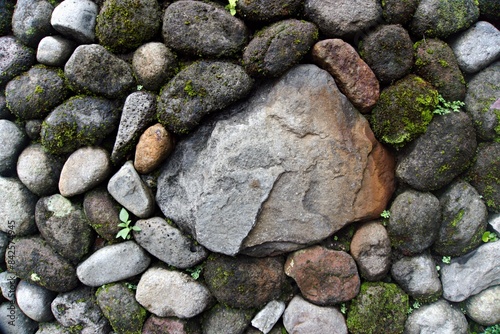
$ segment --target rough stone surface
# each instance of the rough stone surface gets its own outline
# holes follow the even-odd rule
[[[383,17],[387,23],[392,24],[399,24],[404,25],[412,18],[415,11],[418,5],[419,0],[400,1],[401,0],[386,0],[382,3],[383,13]]]
[[[51,20],[52,27],[60,33],[73,39],[82,44],[92,43],[96,37],[94,31],[96,24],[96,20],[98,12],[98,5],[90,0],[65,0],[56,7],[52,13]]]
[[[439,230],[438,236],[433,246],[434,251],[444,256],[458,256],[463,255],[482,244],[481,238],[487,227],[487,218],[488,212],[485,204],[475,189],[468,183],[464,181],[458,181],[451,184],[439,198],[442,212],[442,217],[441,226]]]
[[[251,318],[254,313],[254,310],[247,310],[231,308],[220,304],[217,304],[208,311],[202,322],[203,333],[206,334],[232,333],[243,334],[245,330],[249,326]]]
[[[19,282],[19,278],[15,275],[7,271],[3,271],[5,272],[0,273],[0,288],[2,296],[6,299],[10,301],[15,300],[15,294],[16,288]],[[6,260],[12,260],[12,251],[13,245],[11,245],[11,252],[8,253]]]
[[[75,46],[73,42],[60,36],[46,36],[39,42],[36,54],[36,58],[38,62],[45,65],[52,66],[64,67],[65,63],[69,58],[74,50]]]
[[[36,205],[35,217],[37,226],[42,236],[46,241],[54,250],[67,259],[75,263],[82,259],[89,251],[94,240],[94,235],[92,230],[88,223],[82,208],[59,194],[56,194],[49,197],[44,197],[39,200]]]
[[[250,75],[260,77],[278,77],[295,64],[307,53],[317,39],[318,30],[314,24],[306,21],[300,21],[296,19],[288,19],[273,24],[260,30],[245,48],[242,60],[246,70]]]
[[[116,235],[122,229],[117,225],[121,223],[119,216],[119,212],[121,207],[104,188],[97,188],[97,189],[87,192],[84,197],[83,206],[84,211],[90,225],[100,236],[110,242],[117,242]]]
[[[294,250],[323,239],[353,221],[378,217],[385,207],[393,189],[393,158],[374,138],[367,122],[336,88],[332,76],[313,65],[302,65],[293,69],[277,82],[261,88],[248,101],[232,107],[215,125],[207,124],[186,140],[179,142],[173,154],[163,168],[158,183],[157,202],[166,216],[173,219],[182,229],[190,231],[197,241],[209,249],[221,253],[234,255],[243,249],[246,253],[265,255]],[[302,233],[306,227],[309,233]]]
[[[370,67],[381,82],[386,83],[400,79],[408,74],[413,64],[413,44],[407,31],[399,25],[381,25],[372,32],[367,35],[362,41],[359,48],[363,59]]]
[[[141,232],[134,231],[133,235],[136,242],[150,253],[162,261],[177,268],[183,269],[192,267],[208,256],[208,253],[203,246],[194,244],[193,240],[184,235],[180,230],[171,225],[163,219],[158,217],[154,217],[146,220],[138,220],[135,225],[141,229]]]
[[[312,0],[306,0],[304,4],[304,10],[307,17],[318,26],[321,32],[327,37],[338,37],[342,38],[352,37],[370,27],[374,25],[381,20],[382,10],[380,3],[374,0],[363,1],[339,0],[330,1]]]
[[[355,262],[351,256],[345,252],[330,250],[320,246],[315,246],[297,251],[289,255],[285,264],[284,270],[286,274],[295,280],[304,298],[318,305],[333,305],[353,299],[359,293],[360,279]]]
[[[177,62],[175,54],[167,47],[163,43],[155,42],[151,42],[141,45],[134,53],[132,63],[132,67],[137,78],[138,84],[149,90],[156,91],[174,75],[175,69]]]
[[[244,1],[237,3],[237,12],[247,21],[266,22],[275,21],[283,18],[292,16],[301,8],[302,2],[299,0],[278,0],[270,2],[265,0],[252,0],[250,1]]]
[[[404,333],[413,334],[427,333],[458,334],[464,334],[468,333],[467,326],[467,321],[464,315],[457,309],[453,307],[444,300],[440,300],[432,304],[422,306],[418,309],[413,311],[405,324]]]
[[[10,32],[12,27],[11,26],[12,19],[15,3],[15,1],[11,0],[3,0],[1,1],[0,2],[0,36],[6,35]],[[300,1],[295,1],[298,2]]]
[[[409,145],[398,157],[396,168],[396,176],[401,181],[420,191],[428,191],[438,189],[449,183],[468,168],[475,153],[477,144],[473,125],[471,120],[467,114],[462,112],[453,112],[447,115],[435,116],[429,125],[426,132]]]
[[[135,83],[132,70],[129,64],[114,55],[98,44],[90,44],[77,47],[65,65],[64,71],[67,78],[74,89],[104,96],[110,98],[117,98],[123,96],[132,89]]]
[[[283,323],[288,333],[300,334],[319,333],[346,334],[348,333],[346,323],[343,315],[335,307],[323,307],[312,304],[308,302],[298,295],[297,294],[288,305],[283,316]]]
[[[282,258],[278,257],[255,258],[246,256],[232,257],[213,254],[205,264],[204,275],[206,283],[211,292],[220,303],[236,308],[250,309],[263,306],[268,302],[280,296],[285,284],[285,275],[283,271],[283,266],[284,262]]]
[[[56,296],[56,293],[39,286],[31,284],[25,281],[21,281],[16,288],[16,300],[19,307],[26,316],[38,322],[46,322],[51,321],[54,317],[51,310],[51,303]]]
[[[151,189],[143,182],[133,166],[132,161],[127,161],[120,169],[119,171],[112,176],[108,183],[107,188],[108,191],[114,199],[129,211],[139,218],[148,218],[154,213],[155,205],[154,196]]]
[[[439,200],[433,194],[420,192],[410,189],[397,196],[390,208],[391,215],[387,226],[387,230],[393,247],[394,247],[406,255],[418,254],[429,248],[434,242],[437,236],[441,219],[441,212]]]
[[[81,287],[72,291],[60,294],[54,299],[51,305],[52,312],[59,323],[63,326],[69,329],[77,329],[82,334],[108,334],[111,328],[107,320],[96,302],[94,295],[95,291],[89,287]]]
[[[459,302],[464,300],[471,296],[479,293],[489,287],[500,284],[500,257],[498,257],[500,250],[500,241],[485,243],[475,250],[463,256],[452,259],[450,265],[443,266],[441,270],[441,279],[443,287],[443,297],[448,300],[454,302]]]
[[[360,112],[366,113],[370,111],[376,103],[380,95],[379,83],[375,75],[371,69],[360,57],[354,48],[349,44],[340,39],[331,39],[327,40],[323,40],[315,44],[312,50],[312,56],[315,63],[330,73],[334,78],[337,85],[340,90]]]
[[[9,237],[7,233],[1,232],[0,233],[0,263],[5,263],[5,255],[9,241]]]
[[[361,276],[370,281],[376,281],[381,279],[388,273],[391,263],[390,259],[391,251],[391,246],[389,236],[384,226],[380,222],[374,221],[365,224],[356,230],[350,245],[350,252],[358,266]]]
[[[24,149],[20,155],[17,162],[17,174],[20,180],[30,191],[39,196],[45,196],[53,194],[58,191],[58,184],[59,178],[63,165],[62,161],[58,158],[46,152],[40,144],[33,144]]]
[[[40,139],[40,134],[42,126],[43,121],[39,119],[33,119],[35,120],[30,120],[26,121],[25,125],[25,129],[26,133],[31,140],[36,140]]]
[[[0,177],[0,198],[2,199],[0,202],[0,230],[5,233],[11,236],[19,236],[28,235],[36,232],[35,215],[35,205],[38,198],[32,193],[16,178],[10,178]]]
[[[489,211],[497,213],[500,212],[500,171],[498,167],[500,164],[500,143],[493,142],[480,146],[477,152],[475,162],[469,171],[470,184],[473,186],[482,197],[487,206]]]
[[[489,326],[500,323],[500,284],[489,288],[467,299],[465,306],[467,316],[477,323],[485,326]]]
[[[146,270],[150,263],[151,259],[144,250],[133,241],[126,241],[118,244],[106,246],[95,252],[77,267],[77,274],[78,278],[84,285],[97,287],[105,284],[115,282],[129,278],[139,274]]]
[[[277,301],[275,300],[270,302],[261,310],[260,310],[252,320],[251,323],[253,327],[257,328],[265,334],[269,333],[278,320],[280,319],[286,307],[285,303],[282,301]]]
[[[435,37],[443,39],[457,32],[467,28],[479,18],[479,8],[473,0],[458,1],[450,0],[421,0],[410,23],[410,29],[413,34],[417,36]]]
[[[136,147],[134,163],[134,166],[138,173],[145,174],[152,172],[160,166],[163,161],[165,161],[174,149],[174,137],[159,123],[150,127],[142,134]]]
[[[156,111],[156,97],[154,94],[147,92],[134,92],[127,97],[124,104],[117,135],[111,156],[111,160],[115,163],[117,162],[131,152],[138,139],[139,135],[151,122]]]
[[[434,301],[440,297],[442,293],[442,288],[435,262],[427,252],[413,257],[404,257],[394,262],[391,268],[391,274],[400,287],[413,298],[422,302],[427,302]]]
[[[0,86],[5,85],[9,80],[27,70],[35,61],[35,54],[34,50],[24,45],[17,39],[12,36],[0,37]]]
[[[137,287],[136,296],[136,300],[150,312],[160,317],[173,316],[180,318],[190,318],[195,316],[202,312],[208,306],[211,301],[211,296],[209,290],[202,284],[196,281],[186,274],[181,272],[154,267],[147,270],[142,276]]]
[[[48,1],[42,0],[37,1],[27,0],[17,0],[12,19],[12,30],[15,36],[23,43],[31,47],[35,48],[40,40],[44,37],[52,33],[53,29],[50,23],[51,14],[54,8]]]
[[[162,334],[166,333],[185,334],[201,334],[202,332],[199,325],[197,321],[190,321],[173,317],[158,317],[153,314],[146,321],[142,329],[142,334]]]
[[[243,21],[233,16],[223,8],[212,4],[200,2],[186,1],[177,1],[167,7],[164,14],[162,32],[166,45],[181,53],[194,54],[209,57],[217,57],[230,56],[241,51],[247,42],[248,36],[248,31]]]
[[[34,321],[26,316],[19,308],[16,303],[12,304],[9,302],[4,302],[0,304],[0,331],[4,334],[29,334],[33,333],[37,330],[38,326],[37,322]]]
[[[17,238],[13,240],[14,246],[16,250],[15,255],[12,261],[7,263],[7,269],[29,283],[41,286],[52,291],[61,292],[69,291],[77,287],[78,283],[75,270],[71,263],[58,254],[39,236]]]
[[[234,102],[248,95],[252,87],[253,81],[241,66],[227,62],[211,61],[200,61],[188,66],[180,72],[166,85],[162,89],[158,103],[158,119],[165,128],[173,133],[180,134],[186,133],[198,125],[202,117],[213,111],[222,109]],[[179,1],[178,3],[191,1]]]
[[[481,21],[476,23],[466,31],[453,40],[450,45],[454,52],[457,58],[458,64],[462,70],[467,73],[474,73],[484,68],[497,59],[500,58],[500,31],[490,23],[485,21]]]
[[[5,176],[11,174],[16,168],[16,162],[27,141],[26,135],[22,129],[14,123],[8,120],[0,120],[0,175]]]
[[[494,214],[489,217],[488,225],[498,234],[496,235],[500,235],[500,214]]]

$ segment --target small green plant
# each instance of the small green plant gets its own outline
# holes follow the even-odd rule
[[[41,280],[41,279],[37,273],[32,273],[30,277],[33,282],[37,282]]]
[[[136,290],[137,289],[137,285],[130,283],[126,282],[125,285],[128,289],[132,290]]]
[[[489,242],[493,242],[498,240],[498,236],[493,232],[485,231],[482,236],[482,241],[486,243]]]
[[[497,324],[486,328],[484,332],[481,334],[500,334],[500,324]]]
[[[143,85],[137,85],[137,91],[141,91],[143,89]]]
[[[123,228],[117,233],[116,238],[122,238],[125,240],[129,240],[131,237],[131,232],[134,231],[141,231],[140,227],[134,226],[130,226],[131,222],[129,218],[129,214],[125,208],[122,208],[119,214],[119,218],[122,223],[118,224],[119,227]]]
[[[341,303],[340,308],[340,312],[345,315],[347,310],[346,304],[345,303]]]
[[[447,101],[440,95],[438,95],[438,99],[439,103],[433,113],[439,115],[444,115],[448,114],[452,112],[460,112],[460,107],[464,106],[465,104],[464,102],[460,101],[452,101],[454,102]]]
[[[385,219],[389,219],[391,215],[390,211],[388,210],[384,210],[380,215],[381,217]]]
[[[196,280],[199,278],[201,273],[203,269],[203,264],[200,264],[194,267],[185,269],[186,272],[190,273],[191,277]]]
[[[442,262],[446,264],[450,264],[451,260],[451,256],[443,256],[442,258]]]
[[[228,0],[229,2],[229,4],[225,6],[225,9],[229,10],[231,15],[233,15],[233,17],[236,13],[236,5],[238,0]]]
[[[407,311],[407,314],[411,314],[414,310],[419,309],[421,307],[421,303],[417,301],[414,301],[414,303],[409,308]]]

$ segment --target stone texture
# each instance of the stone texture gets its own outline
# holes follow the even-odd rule
[[[489,217],[488,226],[498,235],[500,235],[500,214],[494,214]]]
[[[245,21],[267,22],[276,21],[288,17],[294,16],[295,13],[301,9],[302,2],[299,0],[278,0],[270,2],[265,0],[252,0],[248,1],[244,1],[237,3],[237,11],[241,17],[245,19]]]
[[[245,48],[242,60],[246,71],[251,75],[257,77],[278,77],[295,64],[307,53],[317,39],[318,30],[314,24],[306,21],[300,21],[296,19],[288,19],[273,24],[259,31]]]
[[[404,257],[394,262],[391,268],[391,275],[401,288],[413,298],[422,302],[430,302],[434,301],[440,297],[442,293],[442,288],[435,262],[428,252],[411,257]]]
[[[283,316],[283,323],[288,333],[300,334],[321,333],[344,334],[348,334],[346,323],[343,315],[334,307],[323,307],[312,304],[303,299],[300,295],[296,295],[288,305]]]
[[[348,254],[344,252],[331,250],[320,246],[315,246],[297,251],[288,256],[284,269],[286,274],[294,279],[298,286],[304,298],[318,305],[332,305],[351,300],[359,293],[360,281],[356,265],[352,257]]]
[[[214,254],[206,261],[203,274],[207,285],[211,292],[220,303],[236,308],[246,309],[260,307],[272,300],[280,296],[285,285],[285,275],[283,271],[283,259],[279,257],[255,258],[246,256],[232,257]]]
[[[500,284],[500,257],[498,257],[500,250],[500,241],[485,243],[475,250],[463,256],[452,259],[450,265],[443,266],[441,270],[441,279],[443,287],[443,297],[452,302],[460,302],[471,296],[479,293],[489,287]]]
[[[294,250],[328,237],[351,221],[378,217],[385,207],[393,189],[393,158],[374,138],[367,122],[336,88],[332,76],[313,65],[302,65],[293,69],[278,81],[262,87],[247,101],[234,106],[221,116],[215,125],[208,123],[186,140],[179,142],[173,154],[164,166],[158,181],[157,201],[162,211],[184,230],[188,230],[202,245],[213,251],[233,255],[241,251],[261,256]],[[310,233],[304,234],[304,227]]]
[[[17,163],[17,174],[20,180],[30,191],[39,196],[45,196],[53,194],[58,191],[58,183],[60,174],[63,166],[63,162],[55,156],[52,155],[46,152],[40,144],[34,144],[27,147],[19,156]]]
[[[260,310],[252,320],[251,323],[253,327],[257,328],[265,334],[269,333],[274,326],[281,317],[281,316],[285,310],[286,304],[282,301],[277,301],[275,300],[270,302],[261,310]]]
[[[9,238],[8,234],[0,231],[0,262],[1,264],[5,263],[5,254],[7,250],[7,247],[9,243]]]
[[[470,184],[475,188],[486,204],[489,211],[497,213],[500,212],[500,171],[497,166],[500,166],[500,143],[493,142],[480,146],[476,155],[476,160],[469,171]]]
[[[147,92],[134,92],[127,97],[124,104],[114,146],[111,155],[111,159],[115,164],[124,158],[128,154],[132,152],[134,146],[141,132],[151,123],[156,112],[156,97],[154,94]]]
[[[40,134],[42,126],[43,121],[39,119],[33,119],[35,120],[30,120],[26,121],[25,126],[25,131],[28,137],[32,140],[36,140],[40,139]]]
[[[139,274],[146,270],[150,263],[151,259],[144,250],[133,241],[126,241],[113,245],[109,245],[102,248],[95,252],[89,257],[78,265],[77,270],[77,277],[84,285],[96,287],[105,284],[115,282],[129,278]]]
[[[52,27],[60,33],[73,39],[74,39],[81,44],[93,43],[95,36],[94,30],[96,25],[96,20],[99,8],[97,4],[89,0],[64,0],[56,7],[52,13],[51,20]]]
[[[37,330],[38,326],[37,322],[34,321],[26,316],[19,308],[16,303],[4,302],[0,304],[0,331],[4,334],[29,334],[33,333]]]
[[[163,43],[157,42],[151,42],[142,45],[134,52],[132,62],[132,67],[137,79],[138,84],[149,90],[156,91],[173,76],[177,65],[177,60],[175,54],[167,47]]]
[[[143,182],[133,166],[132,161],[127,161],[120,169],[119,171],[112,176],[108,183],[107,188],[108,191],[114,199],[129,211],[139,218],[148,218],[154,213],[155,205],[154,196],[151,189]]]
[[[158,102],[158,120],[168,130],[176,134],[184,134],[196,127],[204,116],[214,111],[219,110],[244,97],[250,92],[253,82],[241,66],[229,62],[211,61],[200,61],[192,64],[181,71],[166,85],[162,88]],[[192,1],[180,1],[176,3]]]
[[[155,217],[144,220],[138,220],[135,225],[142,230],[138,232],[134,231],[133,235],[136,242],[150,253],[162,261],[177,268],[183,269],[192,267],[207,257],[208,253],[203,246],[194,244],[192,239],[185,235],[179,230],[160,217]]]
[[[500,323],[500,285],[493,286],[467,299],[465,306],[467,316],[477,323],[486,326],[491,326]]]
[[[474,73],[486,67],[491,63],[499,58],[500,58],[500,31],[490,23],[485,21],[477,22],[466,31],[461,34],[450,43],[450,45],[457,58],[458,64],[460,66],[461,70],[467,73]]]
[[[453,112],[447,115],[435,116],[429,125],[426,132],[409,145],[398,157],[398,162],[396,166],[396,176],[401,181],[420,191],[427,191],[436,190],[446,185],[468,168],[476,151],[477,144],[473,125],[471,120],[465,112]]]
[[[158,168],[168,157],[174,149],[174,137],[159,123],[150,127],[142,134],[136,147],[134,166],[138,173],[142,174],[146,174],[151,172]]]
[[[177,1],[167,7],[164,14],[162,32],[166,45],[181,53],[190,54],[194,54],[207,57],[218,57],[231,56],[241,51],[247,42],[248,36],[248,31],[243,21],[233,16],[221,6],[208,3],[187,1]]]
[[[318,26],[321,32],[328,38],[335,37],[346,38],[353,37],[379,22],[381,20],[382,10],[380,3],[374,0],[363,1],[339,0],[330,1],[312,0],[306,0],[304,4],[304,12],[309,19]],[[354,5],[357,10],[352,10]]]
[[[112,197],[105,188],[98,188],[86,193],[83,202],[83,208],[89,224],[97,233],[101,237],[112,243],[117,241],[116,236],[121,229],[122,228],[117,225],[121,223],[119,216],[119,212],[121,207]]]
[[[377,102],[380,93],[378,80],[371,69],[360,57],[354,48],[349,44],[340,39],[323,40],[315,44],[312,50],[313,61],[318,65],[329,72],[334,78],[337,85],[340,90],[360,112],[365,113],[369,112]]]
[[[157,267],[154,267],[147,270],[142,276],[137,287],[136,296],[136,300],[150,312],[160,317],[173,316],[180,318],[190,318],[202,313],[211,301],[211,295],[207,288],[184,273]]]
[[[74,50],[75,46],[73,42],[60,36],[46,36],[39,42],[36,54],[36,58],[39,63],[50,66],[63,67],[68,59],[69,59]]]
[[[467,327],[467,321],[464,315],[457,309],[452,306],[444,300],[440,300],[430,305],[424,305],[414,311],[409,316],[404,329],[404,333],[413,334],[427,333],[458,334],[464,334],[468,333]]]
[[[16,300],[19,307],[26,316],[38,322],[46,322],[51,321],[54,317],[51,310],[51,303],[56,296],[56,293],[39,286],[31,284],[25,281],[21,281],[16,288]]]
[[[361,276],[370,281],[377,281],[381,279],[386,275],[390,268],[391,262],[390,258],[391,254],[391,246],[389,236],[385,227],[380,222],[374,221],[365,224],[356,230],[350,245],[350,253],[356,262],[361,275]]]
[[[61,292],[69,291],[77,287],[78,283],[75,270],[71,263],[58,254],[39,236],[17,238],[12,241],[16,251],[12,261],[7,261],[7,269],[29,283],[38,285],[52,291]]]
[[[0,37],[0,86],[4,85],[11,79],[25,71],[35,62],[35,54],[34,50],[24,45],[17,39],[12,36]]]
[[[131,90],[135,83],[132,70],[129,64],[114,55],[98,44],[91,44],[89,45],[81,45],[76,48],[64,67],[64,72],[66,76],[73,88],[82,92],[88,92],[110,98],[116,98],[124,96],[127,92]]]
[[[251,318],[254,313],[254,310],[248,310],[232,308],[219,304],[217,304],[204,314],[204,317],[202,323],[203,333],[206,334],[232,333],[239,334],[243,334],[246,328],[249,327]]]
[[[1,293],[5,300],[11,301],[15,300],[15,294],[16,288],[19,282],[19,278],[14,274],[7,271],[3,271],[0,275],[0,287]],[[7,259],[6,257],[6,262],[13,259],[12,249],[15,247],[11,244],[10,246],[11,250],[8,254]]]
[[[48,1],[42,0],[37,1],[27,0],[17,0],[12,19],[12,30],[14,34],[22,43],[31,47],[35,48],[40,40],[53,32],[50,22],[51,15],[54,8]]]
[[[0,36],[8,35],[8,34],[11,30],[11,24],[15,3],[15,1],[11,0],[4,0],[0,1]]]
[[[386,0],[382,3],[383,13],[383,17],[387,23],[392,24],[399,24],[404,25],[412,18],[420,0],[411,0],[407,1],[393,0]]]
[[[16,178],[10,178],[0,177],[0,230],[12,237],[32,234],[36,232],[35,215],[35,206],[37,199],[39,198],[32,193]]]
[[[16,168],[16,162],[27,141],[26,135],[22,129],[14,123],[8,120],[0,120],[0,175],[5,176],[10,175]]]
[[[162,334],[166,333],[185,334],[202,334],[201,330],[197,321],[189,321],[184,319],[180,319],[173,317],[158,317],[153,314],[146,321],[142,329],[142,334]]]

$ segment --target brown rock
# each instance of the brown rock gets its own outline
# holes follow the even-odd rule
[[[390,264],[391,246],[389,237],[385,228],[381,223],[374,221],[375,222],[370,222],[360,227],[353,236],[350,247],[351,254],[357,264],[362,276],[370,281],[377,281],[384,277],[390,268]]]
[[[340,39],[327,39],[319,42],[315,44],[312,50],[312,54],[314,62],[327,71],[334,77],[335,81],[342,93],[346,95],[353,105],[363,113],[369,112],[376,103],[379,97],[379,83],[375,75],[368,65],[363,61],[353,47],[349,44]]]
[[[166,333],[171,334],[200,334],[201,332],[198,324],[192,321],[185,320],[173,317],[159,317],[152,314],[146,321],[142,329],[142,334],[162,334]]]
[[[174,147],[174,143],[172,135],[159,123],[148,128],[141,136],[137,146],[135,155],[134,166],[138,173],[146,174],[157,168],[171,153]]]
[[[99,188],[86,193],[84,198],[83,205],[85,214],[88,219],[91,226],[101,237],[111,242],[117,242],[116,235],[122,228],[117,225],[121,223],[119,219],[119,212],[121,207],[112,197],[105,188]]]
[[[320,246],[314,246],[309,248],[297,251],[291,254],[288,258],[285,264],[285,273],[296,281],[304,298],[316,304],[323,305],[331,305],[353,299],[359,293],[360,281],[356,265],[352,257],[348,254],[344,252],[331,250]]]

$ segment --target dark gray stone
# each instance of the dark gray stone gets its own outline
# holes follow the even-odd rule
[[[43,121],[40,119],[33,119],[35,120],[30,120],[26,121],[25,128],[26,133],[31,140],[39,140],[40,138],[40,134],[42,126]]]
[[[35,207],[38,197],[32,193],[16,178],[12,178],[0,177],[0,198],[2,199],[0,202],[0,230],[12,237],[32,234],[36,232],[35,215]]]
[[[104,316],[97,303],[94,295],[95,291],[89,287],[80,287],[72,291],[59,294],[53,301],[51,305],[52,312],[59,323],[70,330],[76,330],[82,334],[108,334],[111,329],[108,321]]]
[[[22,129],[14,123],[8,120],[0,120],[0,175],[5,176],[10,175],[16,170],[16,162],[27,141],[27,137]]]
[[[295,64],[307,53],[317,39],[318,30],[314,24],[306,21],[301,21],[294,19],[281,21],[264,28],[258,32],[246,47],[243,54],[243,63],[247,72],[252,76],[265,77],[278,77]]]
[[[117,225],[121,223],[119,216],[119,212],[121,207],[112,197],[105,188],[99,188],[85,193],[83,204],[84,211],[90,225],[100,236],[108,241],[113,242],[117,241],[116,236],[121,229],[122,228]]]
[[[450,265],[444,265],[441,270],[441,278],[443,289],[443,297],[449,301],[454,302],[460,302],[492,286],[500,285],[500,258],[498,255],[500,251],[500,241],[485,243],[475,250],[463,256],[452,259]]]
[[[252,87],[253,81],[246,73],[242,67],[228,62],[200,61],[189,66],[180,72],[166,85],[162,89],[158,103],[158,118],[161,124],[168,130],[177,134],[187,133],[197,125],[203,117],[211,112],[224,108],[249,94]]]
[[[162,261],[174,267],[183,269],[192,267],[207,257],[208,253],[203,246],[194,244],[193,240],[184,235],[181,231],[176,228],[163,219],[158,217],[154,217],[146,220],[138,220],[135,225],[141,229],[141,232],[134,231],[133,235],[136,242],[150,253]]]
[[[236,10],[240,17],[242,17],[245,21],[270,22],[294,16],[301,7],[303,1],[297,0],[277,0],[270,2],[266,0],[249,0],[245,1],[237,2]]]
[[[116,128],[119,118],[119,111],[115,102],[102,98],[86,96],[77,96],[66,101],[51,112],[47,117],[42,125],[41,138],[42,145],[51,153],[58,154],[74,152],[73,151],[82,146],[90,146],[98,144],[110,133]]]
[[[497,28],[500,27],[500,8],[498,2],[495,0],[479,0],[479,6],[481,18],[493,23],[494,22],[495,23]]]
[[[94,235],[92,229],[88,223],[82,208],[78,206],[59,194],[56,194],[49,197],[44,197],[39,200],[36,205],[35,218],[38,229],[45,240],[53,249],[65,258],[75,263],[82,259],[90,250],[94,240]]]
[[[11,0],[0,0],[0,36],[8,35],[11,29],[11,25],[12,19],[15,3],[15,1]]]
[[[177,64],[176,55],[162,43],[158,42],[150,42],[139,47],[134,53],[132,61],[132,67],[137,78],[138,84],[149,90],[157,91],[174,75]]]
[[[33,144],[24,149],[20,155],[17,162],[17,174],[21,182],[32,192],[38,196],[47,196],[58,192],[58,183],[63,165],[63,161],[57,157],[46,152],[40,144]]]
[[[405,324],[404,333],[411,334],[429,333],[452,334],[464,334],[468,333],[468,325],[465,316],[457,309],[452,306],[444,300],[440,300],[432,304],[422,306],[418,309],[413,311],[409,316]]]
[[[96,24],[96,20],[99,8],[97,4],[89,0],[64,0],[54,10],[51,17],[51,24],[56,31],[75,40],[82,44],[92,43],[96,37],[94,31]]]
[[[479,8],[474,0],[454,1],[456,0],[421,0],[410,24],[410,31],[416,36],[420,37],[424,36],[429,37],[435,37],[443,39],[455,33],[466,29],[478,19],[479,15]]]
[[[359,50],[363,60],[369,65],[379,80],[383,83],[388,83],[401,78],[408,74],[413,64],[413,44],[407,31],[399,25],[382,25],[366,36],[362,41],[360,45]]]
[[[12,36],[6,36],[4,37],[0,37],[0,86],[4,85],[11,79],[25,71],[35,62],[35,54],[34,50],[24,45],[18,40]]]
[[[12,261],[7,260],[7,266],[8,270],[27,282],[41,286],[52,291],[61,292],[69,291],[73,289],[78,285],[78,281],[75,270],[71,263],[58,254],[39,236],[32,236],[30,237],[16,238],[11,243],[15,249],[15,254]]]
[[[390,208],[390,217],[387,226],[387,230],[393,247],[400,251],[406,255],[411,255],[420,253],[429,248],[433,243],[437,236],[441,219],[441,211],[439,201],[433,194],[420,192],[411,189],[405,191],[397,196]]]
[[[438,272],[434,261],[428,253],[424,253],[413,257],[404,257],[394,262],[391,268],[391,275],[402,289],[412,297],[418,301],[426,303],[435,301],[442,295],[442,287]]]
[[[470,169],[469,174],[470,183],[477,191],[481,195],[483,200],[486,204],[489,211],[491,212],[500,213],[500,207],[500,143],[493,142],[482,145],[479,148],[476,155],[476,161]]]
[[[398,157],[396,168],[396,177],[401,181],[420,191],[436,190],[447,184],[469,167],[477,146],[474,128],[471,120],[467,114],[462,112],[453,112],[442,116],[436,115],[428,126],[427,131],[408,146]]]
[[[468,298],[465,304],[466,315],[471,318],[475,322],[484,326],[491,326],[500,323],[500,285],[497,285],[484,290],[478,294]]]
[[[202,325],[204,334],[213,334],[226,333],[243,334],[245,330],[249,325],[254,312],[253,310],[245,310],[232,308],[218,304],[206,312]]]
[[[11,115],[10,111],[7,107],[6,103],[5,92],[3,88],[1,89],[0,90],[0,119],[7,119],[11,117]]]
[[[464,181],[458,181],[451,184],[439,197],[442,214],[441,226],[439,230],[438,236],[433,246],[433,250],[439,254],[445,256],[461,256],[476,248],[482,244],[482,235],[486,231],[488,214],[486,206],[481,197],[473,187],[468,183]]]
[[[304,10],[307,17],[318,26],[321,32],[327,37],[335,37],[346,38],[353,37],[360,34],[365,30],[381,21],[382,15],[382,9],[379,1],[373,0],[369,0],[360,2],[356,2],[356,10],[353,10],[353,3],[349,0],[336,0],[332,1],[312,0],[306,0],[304,4]]]
[[[60,36],[46,36],[39,42],[36,55],[36,58],[38,62],[49,66],[64,67],[65,63],[70,57],[74,50],[75,46],[73,42]]]
[[[208,57],[216,57],[231,56],[241,51],[247,42],[249,33],[243,21],[233,16],[221,6],[214,5],[213,3],[205,3],[198,1],[186,1],[177,1],[167,7],[164,15],[162,32],[166,45],[179,52],[189,54],[193,54]]]
[[[9,236],[4,232],[0,231],[0,263],[5,263],[5,255],[9,241]]]
[[[53,31],[50,21],[51,15],[54,8],[48,1],[42,0],[18,0],[12,18],[12,30],[15,36],[23,43],[33,48],[36,48],[40,40],[44,37],[51,34]]]
[[[383,17],[387,23],[392,24],[399,24],[404,25],[412,18],[415,11],[418,5],[419,0],[410,0],[406,1],[394,0],[384,0],[382,3],[383,13]]]
[[[87,92],[104,96],[110,98],[116,98],[124,96],[134,87],[135,81],[132,70],[129,64],[114,55],[98,44],[90,44],[77,47],[65,65],[64,70],[66,76],[73,88],[78,91]]]
[[[15,303],[5,302],[0,305],[0,332],[4,334],[34,334],[38,327],[38,323],[34,321],[26,316]]]
[[[21,281],[16,288],[16,300],[20,309],[21,309],[26,316],[38,322],[46,322],[51,321],[54,317],[51,310],[51,304],[57,294],[54,292],[39,286],[31,284],[25,281]]]

